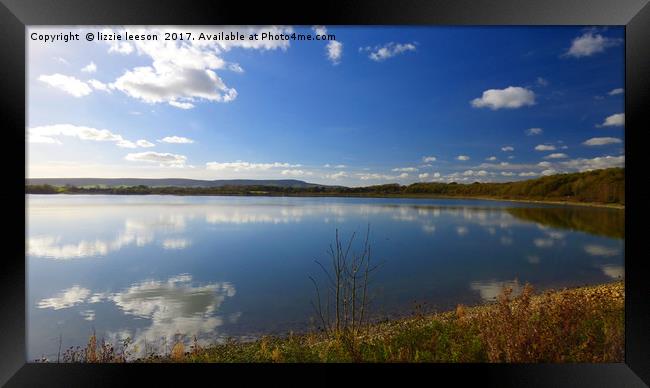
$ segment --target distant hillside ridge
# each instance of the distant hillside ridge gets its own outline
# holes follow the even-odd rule
[[[213,187],[236,186],[260,186],[300,188],[319,187],[325,185],[314,184],[299,180],[292,179],[278,180],[259,180],[243,179],[221,180],[201,180],[178,178],[151,179],[145,178],[33,178],[25,180],[28,185],[74,186],[79,187],[89,187],[93,186],[106,187],[129,187],[136,186],[159,187]]]
[[[495,183],[461,183],[421,182],[408,185],[387,184],[359,187],[329,186],[309,183],[297,180],[225,180],[207,181],[184,179],[94,179],[90,178],[76,179],[29,179],[25,188],[27,194],[113,194],[124,195],[133,194],[202,195],[258,195],[303,196],[434,197],[444,197],[541,201],[611,204],[625,205],[625,168],[610,168],[576,173],[561,173],[522,181]]]

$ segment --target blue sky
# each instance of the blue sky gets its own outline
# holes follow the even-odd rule
[[[81,41],[49,42],[28,39],[28,177],[176,177],[206,179],[300,179],[317,183],[357,186],[386,183],[508,181],[561,173],[624,165],[624,29],[619,27],[300,27],[89,28],[29,27],[29,37],[72,32],[80,34]],[[257,32],[316,34],[333,34],[337,40],[303,41],[281,40],[197,41],[199,32],[211,34],[226,30],[241,31],[245,36]],[[85,41],[86,32],[158,34],[159,41]],[[165,32],[190,32],[194,40],[163,41]]]

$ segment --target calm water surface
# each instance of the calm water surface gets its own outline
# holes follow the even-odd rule
[[[372,260],[383,263],[374,275],[374,318],[392,317],[413,311],[416,302],[432,309],[447,309],[459,303],[472,304],[493,299],[505,283],[518,289],[527,281],[539,289],[603,282],[624,277],[624,211],[612,209],[559,206],[473,200],[331,198],[29,195],[27,199],[28,357],[56,359],[61,336],[63,348],[85,344],[92,331],[109,340],[132,337],[136,344],[161,344],[178,333],[197,336],[202,342],[213,342],[228,337],[248,337],[266,333],[278,334],[309,328],[314,291],[309,274],[322,279],[322,272],[314,260],[328,261],[327,250],[338,228],[346,240],[352,232],[363,234],[370,223]]]

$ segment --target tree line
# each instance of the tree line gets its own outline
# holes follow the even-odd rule
[[[231,185],[216,187],[184,187],[170,186],[166,187],[138,186],[103,187],[98,186],[80,187],[69,185],[64,186],[40,185],[26,185],[26,194],[102,194],[135,195],[155,194],[164,195],[268,195],[291,196],[412,196],[471,197],[479,197],[509,199],[547,200],[625,204],[625,179],[624,168],[611,168],[578,173],[559,174],[522,181],[499,183],[482,183],[476,182],[469,184],[429,182],[414,183],[409,185],[391,184],[376,185],[361,187],[321,186],[303,188],[260,185],[237,186]]]

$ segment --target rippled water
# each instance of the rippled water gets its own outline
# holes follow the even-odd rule
[[[538,289],[603,282],[624,276],[624,211],[612,209],[525,204],[492,201],[352,198],[210,197],[132,196],[31,195],[27,196],[28,358],[32,360],[44,356],[56,360],[60,336],[63,348],[85,344],[92,331],[109,340],[130,337],[142,348],[145,341],[160,346],[178,333],[197,336],[201,342],[306,329],[313,315],[314,288],[308,277],[323,275],[315,260],[328,261],[327,250],[338,228],[345,240],[355,231],[363,236],[369,223],[371,231],[372,261],[382,264],[375,274],[372,292],[375,319],[412,312],[416,303],[424,303],[431,309],[447,309],[459,303],[471,304],[493,299],[505,283],[517,289],[528,281]]]

